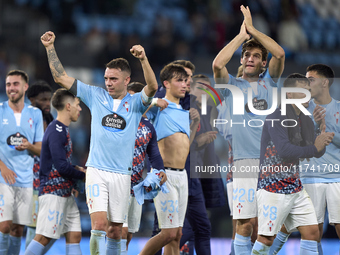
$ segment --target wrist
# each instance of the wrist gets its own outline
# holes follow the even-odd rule
[[[247,26],[246,28],[249,34],[253,35],[253,34],[255,31],[256,30],[254,26],[252,24],[251,26]]]
[[[156,106],[157,104],[158,98],[153,98],[151,102],[151,106]]]
[[[47,51],[53,49],[54,48],[54,44],[49,44],[51,45],[45,46],[45,47]]]
[[[141,61],[139,62],[146,62],[147,58],[148,57],[146,57],[138,59]]]

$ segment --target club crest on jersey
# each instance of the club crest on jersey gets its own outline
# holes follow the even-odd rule
[[[4,125],[8,125],[9,124],[8,119],[3,119],[3,123],[2,124]]]
[[[91,199],[89,199],[88,202],[88,204],[92,210],[92,208],[93,200]]]
[[[129,104],[130,103],[126,102],[122,105],[126,108],[127,112],[129,111]]]
[[[267,225],[269,226],[269,231],[272,231],[272,228],[274,224],[272,221],[269,221]]]
[[[240,202],[236,207],[238,209],[239,213],[240,213],[240,212],[243,207]]]
[[[126,126],[126,122],[124,118],[115,113],[114,114],[110,114],[103,117],[102,120],[102,126],[107,130],[111,132],[118,132],[124,130]]]
[[[168,217],[170,221],[171,225],[172,223],[173,217],[174,216],[170,213]]]
[[[52,227],[53,231],[53,234],[55,234],[57,230],[57,225],[56,224]]]
[[[28,121],[29,125],[30,123],[30,128],[32,128],[33,124],[33,119],[31,117]]]
[[[265,87],[263,88],[267,89],[265,85],[265,80],[260,79],[259,81],[259,85]]]
[[[18,132],[15,134],[10,135],[7,139],[7,144],[13,149],[15,149],[15,146],[20,146],[22,143],[24,138],[27,139],[27,138]]]
[[[336,118],[336,124],[338,124],[339,118],[339,113],[338,111],[335,115],[334,113],[334,117]]]

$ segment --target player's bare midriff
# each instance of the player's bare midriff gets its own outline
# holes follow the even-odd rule
[[[185,167],[185,163],[189,152],[189,139],[187,135],[183,133],[176,133],[163,139],[159,141],[158,142],[159,149],[162,157],[163,158],[164,166],[167,167],[182,169]]]

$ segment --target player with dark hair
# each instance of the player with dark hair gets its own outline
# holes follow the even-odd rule
[[[180,99],[185,96],[188,75],[185,69],[180,65],[171,63],[165,66],[160,73],[160,79],[166,90],[165,100],[168,102],[168,107],[161,111],[159,108],[153,107],[147,114],[148,118],[153,121],[157,136],[159,149],[162,156],[167,177],[167,186],[170,192],[168,193],[161,193],[154,199],[159,225],[161,232],[149,240],[139,255],[154,254],[164,246],[164,254],[179,254],[179,247],[188,199],[188,187],[187,174],[184,168],[189,151],[190,139],[189,111],[183,110],[179,103]],[[198,124],[197,121],[193,121],[196,129]]]
[[[267,120],[279,120],[274,122],[268,121],[264,123],[261,139],[260,170],[257,195],[258,219],[258,237],[252,250],[252,254],[260,255],[268,254],[270,248],[276,235],[283,224],[284,224],[289,233],[296,229],[300,232],[301,236],[300,254],[318,254],[317,241],[319,232],[315,213],[312,202],[307,193],[303,188],[299,176],[300,169],[299,164],[300,158],[304,158],[321,157],[325,152],[325,148],[332,140],[334,133],[326,133],[324,128],[321,134],[315,138],[313,123],[310,117],[305,115],[297,104],[288,104],[286,107],[286,115],[278,108],[271,114],[267,115]],[[309,80],[303,75],[295,73],[288,76],[283,83],[283,87],[301,88],[310,91]],[[297,92],[287,92],[287,99],[303,99],[306,97],[305,93]],[[308,101],[301,105],[307,107]]]
[[[323,225],[326,207],[327,207],[330,225],[334,225],[338,236],[340,239],[340,222],[338,206],[340,203],[340,179],[339,172],[340,134],[340,125],[339,120],[340,102],[331,97],[329,89],[333,83],[334,77],[334,72],[331,67],[323,64],[315,64],[307,67],[306,72],[306,77],[310,80],[311,95],[312,99],[309,103],[307,110],[313,114],[313,120],[316,132],[319,133],[325,124],[327,132],[333,132],[334,136],[332,141],[327,147],[325,154],[319,158],[313,158],[301,162],[301,171],[300,175],[303,186],[312,200],[316,214],[319,231],[318,242],[318,250],[319,254],[323,254],[321,243],[323,232]],[[278,234],[274,241],[272,248],[270,250],[270,254],[276,254],[287,240],[289,235],[286,229],[282,229]]]
[[[135,137],[136,132],[142,115],[152,100],[152,98],[158,87],[156,78],[147,58],[143,47],[139,45],[132,46],[130,53],[140,61],[147,86],[141,92],[131,95],[127,92],[127,86],[130,81],[131,70],[128,62],[124,59],[120,58],[110,61],[106,66],[104,77],[107,91],[99,87],[87,85],[67,75],[56,53],[54,46],[55,37],[54,33],[49,31],[41,37],[41,42],[45,46],[52,75],[56,83],[67,89],[82,100],[89,108],[91,112],[91,137],[89,157],[86,164],[87,168],[86,177],[86,197],[92,224],[90,243],[91,254],[121,254],[120,242],[123,223],[127,214],[128,204],[130,193],[130,188]],[[105,249],[105,234],[106,236],[106,252]]]
[[[192,83],[192,78],[193,74],[195,71],[195,65],[191,62],[187,60],[176,60],[170,63],[175,64],[177,64],[183,66],[189,76],[188,80],[187,81],[187,85],[185,97],[180,99],[180,105],[181,105],[183,109],[188,110],[190,109],[190,93],[189,95],[190,90],[190,86]],[[164,108],[164,104],[163,100],[160,100],[165,97],[166,90],[163,85],[162,85],[157,92],[156,91],[155,97],[153,100],[153,105],[155,105],[159,107]]]
[[[201,116],[202,100],[202,94],[205,94],[204,88],[211,85],[210,79],[206,76],[202,74],[194,75],[190,90],[191,101],[190,103],[191,109],[196,109],[200,116],[199,124],[193,141],[190,147],[190,169],[188,172],[189,192],[188,203],[185,221],[183,229],[183,235],[181,239],[181,245],[188,241],[189,254],[193,254],[194,246],[197,255],[207,255],[211,254],[211,246],[210,242],[211,234],[211,225],[206,208],[222,206],[225,204],[225,200],[223,182],[219,173],[215,173],[213,178],[209,173],[209,178],[202,173],[197,173],[194,169],[198,166],[210,166],[219,164],[219,160],[215,152],[214,146],[213,142],[216,138],[217,131],[213,131],[210,121],[212,106],[207,107],[207,114]],[[191,239],[195,240],[191,247]]]
[[[243,91],[243,98],[248,102],[248,88],[252,90],[252,105],[257,110],[265,110],[272,105],[273,98],[271,98],[273,87],[277,87],[276,81],[282,74],[284,67],[285,53],[282,47],[269,37],[257,30],[253,25],[251,14],[249,8],[242,5],[240,8],[244,18],[239,34],[219,52],[213,62],[213,71],[216,84],[230,84],[236,86]],[[253,231],[257,232],[256,227],[257,208],[256,203],[257,172],[242,173],[240,169],[259,165],[260,149],[260,139],[262,131],[262,126],[258,126],[240,125],[234,124],[231,129],[232,137],[232,145],[235,171],[233,174],[233,219],[237,219],[236,233],[234,242],[235,254],[250,254],[251,250],[251,235]],[[236,78],[229,74],[226,65],[231,59],[235,51],[242,45],[241,63],[243,67],[242,77]],[[249,111],[248,103],[245,103],[244,108],[247,111],[242,115],[231,114],[232,123],[246,123],[255,119],[265,121],[265,115],[256,115]],[[230,90],[224,89],[222,93],[228,103],[228,107],[233,110]],[[267,65],[268,51],[272,55],[266,71],[261,70]]]
[[[128,247],[134,233],[138,232],[140,224],[142,211],[142,205],[138,204],[133,191],[133,187],[137,185],[143,181],[143,172],[145,168],[145,159],[147,154],[152,169],[162,170],[159,175],[162,179],[160,184],[163,184],[166,180],[166,175],[163,169],[164,169],[163,161],[158,148],[157,141],[157,134],[152,124],[146,118],[142,117],[137,130],[136,137],[132,170],[131,181],[131,194],[129,204],[127,219],[123,226],[121,245],[121,255],[127,255]],[[133,94],[141,92],[145,85],[138,82],[132,82],[127,87],[128,93]]]
[[[50,122],[54,119],[50,111],[51,109],[51,104],[52,90],[49,84],[43,80],[39,80],[30,85],[30,86],[26,92],[27,97],[31,101],[31,105],[38,108],[42,111],[44,127],[44,131],[45,131]],[[38,199],[40,182],[39,177],[40,164],[40,160],[38,156],[34,156],[33,177],[33,197],[32,220],[32,224],[27,226],[26,239],[26,248],[34,237],[35,235],[36,225],[39,206],[38,205]],[[49,248],[53,245],[54,241],[51,241],[44,251],[47,252]]]
[[[81,111],[80,100],[77,98],[66,89],[58,89],[53,95],[52,100],[52,104],[58,113],[56,120],[52,121],[45,132],[42,145],[40,177],[39,198],[39,210],[37,224],[36,235],[27,248],[25,254],[28,255],[39,255],[44,254],[45,248],[52,239],[59,239],[61,234],[65,234],[66,242],[66,254],[81,254],[80,246],[81,234],[80,214],[74,197],[71,192],[77,180],[83,180],[85,177],[85,170],[81,167],[72,165],[72,143],[69,132],[69,124],[78,120]]]
[[[52,115],[51,114],[51,105],[52,89],[48,83],[42,80],[39,80],[30,85],[26,93],[27,97],[31,102],[32,105],[39,108],[42,112],[43,114],[44,126],[44,130],[46,129],[50,122],[54,119]]]
[[[1,173],[0,178],[0,254],[19,254],[24,226],[31,224],[32,199],[33,193],[32,185],[33,183],[33,172],[32,172],[34,161],[32,155],[40,156],[41,146],[41,142],[43,138],[43,121],[41,111],[37,108],[24,103],[25,93],[28,88],[28,76],[24,71],[18,70],[11,70],[6,77],[6,93],[9,100],[0,104],[1,132],[0,155],[0,169]]]
[[[322,130],[324,125],[326,126],[326,131],[335,133],[333,139],[327,148],[326,152],[321,158],[314,158],[307,162],[302,162],[303,168],[301,176],[303,185],[311,198],[315,209],[319,228],[319,237],[318,242],[319,254],[322,254],[321,240],[323,233],[323,224],[326,207],[328,212],[330,224],[335,226],[335,230],[340,239],[340,218],[338,205],[340,204],[340,183],[339,166],[340,144],[340,124],[339,122],[340,102],[331,97],[329,90],[334,80],[334,71],[329,66],[322,64],[315,64],[307,67],[306,72],[306,76],[310,82],[312,100],[309,103],[308,110],[313,113],[313,121],[317,130]],[[315,171],[319,166],[323,167],[322,171]]]

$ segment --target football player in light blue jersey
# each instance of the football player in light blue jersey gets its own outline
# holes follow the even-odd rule
[[[25,93],[28,88],[28,76],[24,71],[18,70],[13,70],[8,73],[6,77],[6,93],[9,100],[0,104],[0,117],[1,121],[0,126],[0,169],[1,173],[0,178],[0,254],[19,254],[24,226],[31,223],[31,214],[26,212],[32,212],[33,186],[33,155],[40,155],[43,133],[43,121],[41,112],[38,108],[24,104]]]
[[[321,243],[323,232],[323,225],[325,212],[327,206],[330,224],[335,226],[338,237],[340,238],[340,217],[339,213],[340,197],[340,172],[339,166],[340,144],[340,125],[339,120],[340,102],[331,97],[329,90],[334,80],[334,72],[329,66],[322,64],[315,64],[307,67],[306,76],[310,80],[311,95],[312,99],[309,103],[307,110],[312,113],[316,131],[322,130],[323,125],[326,125],[326,131],[335,133],[332,141],[327,147],[325,154],[319,158],[311,158],[300,163],[301,167],[300,176],[303,185],[313,203],[318,221],[319,231],[318,250],[319,254],[323,254]],[[276,254],[287,240],[289,235],[285,229],[282,229],[275,241],[278,245],[274,245],[269,254]]]
[[[182,235],[182,229],[184,222],[188,199],[188,186],[187,173],[184,167],[189,151],[190,141],[189,137],[194,136],[200,120],[197,110],[198,117],[193,119],[191,128],[189,124],[189,111],[183,109],[179,103],[181,98],[185,97],[188,74],[182,65],[170,63],[161,70],[160,77],[163,86],[166,90],[165,100],[168,102],[168,107],[162,110],[158,108],[153,108],[147,113],[148,118],[154,122],[154,126],[157,133],[158,145],[164,163],[164,167],[167,175],[167,186],[170,192],[166,194],[160,193],[154,200],[159,226],[161,232],[150,239],[146,244],[139,255],[150,255],[154,254],[164,246],[164,254],[173,255],[179,254],[179,246]],[[195,131],[190,134],[190,129]]]
[[[281,77],[284,67],[285,53],[281,46],[277,44],[274,40],[254,28],[249,7],[245,8],[242,4],[241,8],[244,18],[239,34],[227,45],[222,49],[213,61],[213,67],[215,82],[218,84],[224,84],[229,83],[241,89],[244,95],[245,102],[248,102],[247,93],[248,88],[252,88],[253,92],[252,101],[253,106],[258,110],[265,110],[273,105],[271,96],[273,88],[278,85],[273,81]],[[238,220],[234,245],[236,254],[251,254],[251,242],[250,237],[255,225],[255,219],[257,215],[257,210],[255,193],[257,186],[257,177],[258,173],[249,173],[249,178],[238,178],[234,173],[233,184],[233,218]],[[260,149],[260,141],[263,125],[259,125],[258,123],[265,120],[266,115],[255,115],[250,112],[247,104],[245,104],[245,114],[241,115],[232,115],[232,134],[233,138],[232,143],[234,159],[234,164],[237,171],[243,167],[247,167],[251,168],[259,165]],[[235,52],[242,44],[246,40],[242,47],[241,63],[243,67],[243,73],[241,78],[236,78],[230,75],[225,65],[229,62]],[[268,69],[262,73],[262,69],[266,66],[267,62],[268,51],[273,55],[269,62]],[[225,97],[231,92],[226,89],[222,92]],[[247,124],[256,118],[256,123]],[[234,109],[229,102],[232,113]]]
[[[92,118],[91,123],[91,137],[89,157],[87,162],[86,185],[86,194],[92,225],[90,244],[91,254],[120,254],[120,242],[123,222],[126,217],[130,192],[131,172],[136,132],[142,115],[151,101],[158,87],[156,78],[147,58],[143,47],[139,45],[133,46],[130,51],[133,56],[140,60],[145,77],[146,85],[141,93],[131,95],[127,93],[127,86],[130,81],[131,70],[128,62],[121,58],[110,61],[106,66],[104,77],[107,91],[101,88],[87,85],[67,75],[57,56],[54,46],[55,36],[53,32],[48,31],[40,38],[46,49],[50,68],[55,82],[69,90],[83,101],[90,109]],[[106,251],[105,249],[105,235],[107,235]]]

